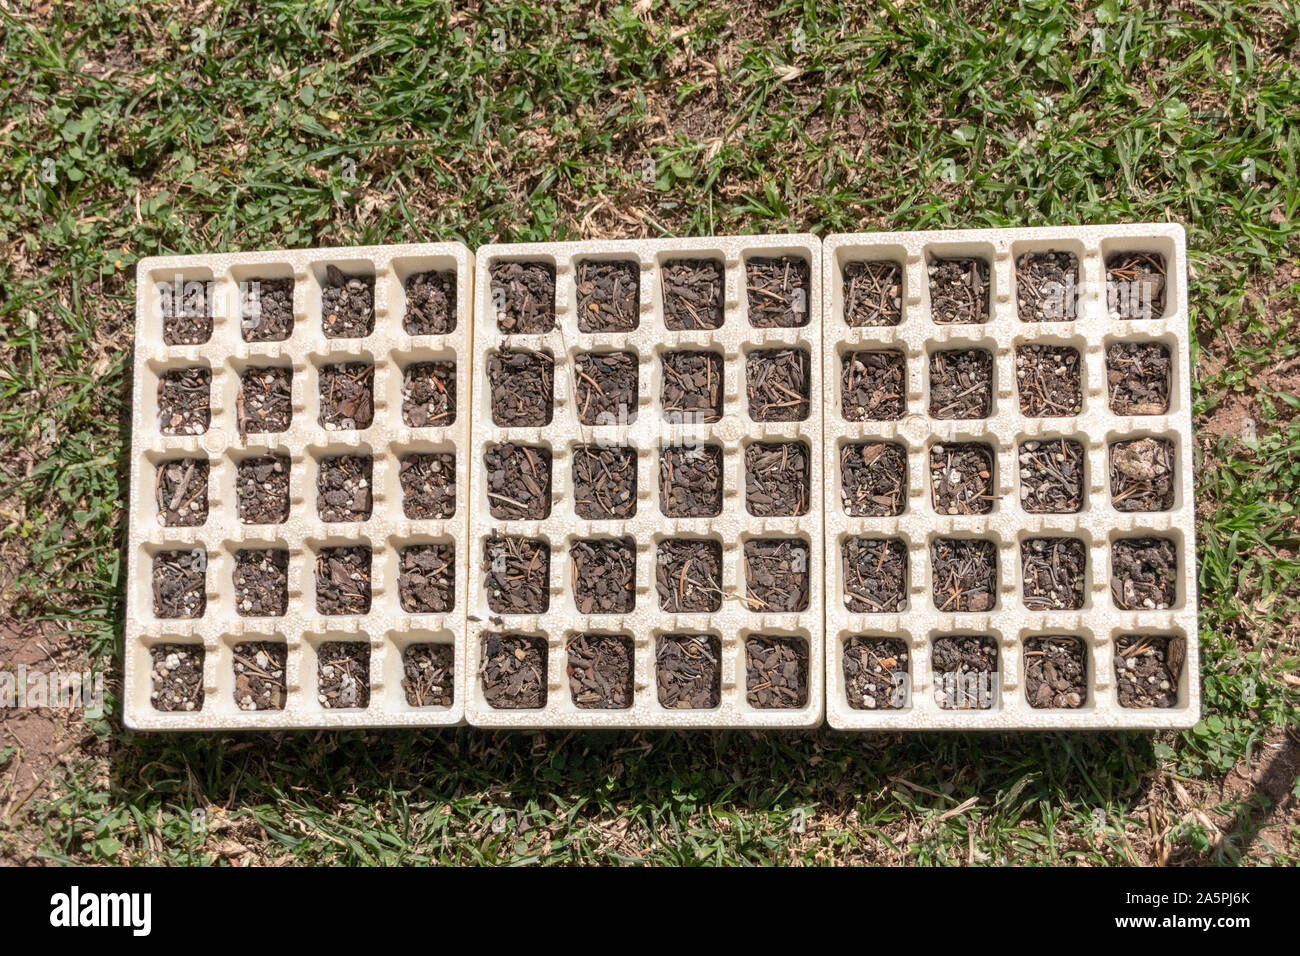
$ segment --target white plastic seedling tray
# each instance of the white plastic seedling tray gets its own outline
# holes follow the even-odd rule
[[[822,521],[816,490],[821,485],[821,323],[820,242],[811,235],[791,235],[485,246],[476,254],[473,453],[470,502],[470,585],[466,696],[467,718],[474,726],[509,728],[582,727],[677,728],[700,727],[789,727],[818,725],[823,715]],[[722,602],[716,613],[673,613],[660,608],[655,585],[657,547],[663,540],[677,537],[710,539],[722,547]],[[754,442],[806,442],[810,471],[810,506],[798,517],[752,517],[745,508],[744,450]],[[493,422],[487,362],[502,349],[548,352],[554,359],[552,420],[541,427],[497,427]],[[494,535],[544,540],[550,551],[548,610],[539,614],[502,614],[489,609],[484,545]],[[747,414],[745,356],[755,348],[806,348],[810,359],[811,409],[804,421],[759,424]],[[809,594],[807,611],[764,614],[745,605],[744,541],[755,538],[798,538],[807,546]],[[492,447],[506,442],[549,450],[552,460],[549,515],[541,520],[493,519],[483,455]],[[581,539],[631,537],[635,547],[634,608],[622,614],[580,613],[574,594],[570,546]],[[633,448],[637,483],[635,515],[620,520],[585,520],[575,513],[572,473],[573,450],[581,444]],[[656,668],[657,641],[664,635],[710,634],[720,645],[720,691],[716,708],[676,709],[660,704]],[[662,446],[720,445],[724,487],[721,514],[710,518],[669,518],[660,513],[659,457]],[[660,399],[662,353],[675,350],[712,350],[723,357],[723,415],[710,424],[665,422]],[[623,709],[580,708],[570,688],[568,646],[583,634],[620,635],[632,644],[632,699]],[[639,276],[638,325],[627,332],[582,333],[578,330],[575,276],[582,261],[632,260]],[[755,328],[747,321],[746,262],[752,257],[797,256],[808,262],[807,324],[792,328]],[[807,641],[807,700],[800,706],[767,709],[750,705],[748,697],[744,643],[751,635],[773,635]],[[490,273],[494,264],[508,261],[549,263],[555,273],[554,329],[545,333],[505,334],[499,329]],[[484,643],[503,633],[545,641],[544,703],[531,709],[497,708],[488,703],[483,684]],[[724,322],[715,330],[670,331],[663,320],[663,264],[677,259],[711,259],[724,266]],[[638,397],[632,414],[610,424],[582,425],[577,415],[574,360],[581,352],[635,352]]]
[[[124,690],[125,723],[139,729],[254,729],[448,725],[463,721],[464,641],[467,588],[463,570],[469,459],[473,255],[457,243],[146,258],[138,265]],[[398,590],[398,549],[431,543],[455,546],[454,605],[443,614],[415,614],[402,610]],[[371,548],[370,611],[340,616],[317,613],[315,565],[321,549],[354,545]],[[365,521],[327,523],[317,516],[317,470],[320,460],[341,454],[372,455],[371,516]],[[373,364],[373,423],[367,428],[331,430],[318,423],[320,369],[341,361]],[[288,551],[287,611],[280,617],[252,617],[239,614],[232,578],[237,551],[256,548]],[[405,517],[399,463],[409,453],[455,454],[455,511],[445,520],[412,520]],[[271,453],[289,459],[289,514],[281,524],[245,524],[237,513],[235,484],[239,462]],[[409,428],[402,418],[402,369],[412,362],[454,361],[457,409],[453,424]],[[241,435],[236,416],[242,374],[247,368],[291,368],[292,423],[283,432]],[[153,556],[162,551],[198,552],[207,607],[194,619],[162,619],[155,614],[151,567]],[[196,527],[164,527],[156,499],[157,467],[181,458],[208,461],[208,519]],[[374,331],[361,338],[326,338],[322,326],[322,291],[331,267],[373,279]],[[210,372],[210,424],[198,434],[166,435],[159,429],[159,376],[190,367]],[[320,699],[318,653],[332,641],[363,642],[369,647],[369,704],[326,708]],[[455,328],[448,334],[412,336],[404,331],[407,277],[427,271],[455,273]],[[245,342],[240,326],[254,321],[241,306],[241,282],[293,278],[293,331],[284,341]],[[153,649],[168,644],[202,648],[202,701],[192,709],[165,710],[156,706]],[[413,707],[403,688],[403,650],[424,643],[452,646],[451,702]],[[274,659],[258,661],[284,689],[276,695],[281,708],[251,709],[236,700],[234,648],[260,640],[285,645],[286,665],[277,677]],[[160,284],[173,288],[179,279],[187,302],[209,303],[213,318],[211,336],[199,344],[165,345]]]
[[[1149,729],[1191,726],[1201,711],[1197,644],[1188,307],[1184,231],[1174,224],[1108,226],[831,235],[823,245],[824,427],[826,567],[826,662],[828,722],[839,729]],[[1076,514],[1032,514],[1020,507],[1019,443],[1063,437],[1080,442],[1085,450],[1083,508]],[[1175,492],[1170,510],[1138,513],[1118,511],[1112,502],[1108,463],[1110,442],[1149,436],[1172,440],[1175,450]],[[841,451],[847,443],[897,442],[906,450],[906,506],[897,517],[851,517],[841,499]],[[940,611],[932,597],[930,547],[935,538],[982,538],[996,546],[997,582],[993,608],[979,613]],[[903,611],[851,614],[846,604],[842,546],[852,536],[902,539],[910,574]],[[1109,343],[1154,340],[1167,345],[1173,362],[1168,414],[1124,416],[1113,414],[1108,403],[1106,349]],[[1017,398],[1016,347],[1036,343],[1074,346],[1082,359],[1082,410],[1077,416],[1025,418]],[[1144,709],[1121,706],[1117,697],[1116,640],[1130,634],[1174,636],[1185,641],[1185,659],[1172,707]],[[988,515],[939,514],[931,501],[929,450],[935,443],[983,441],[995,449],[994,506]],[[1045,535],[1076,538],[1086,547],[1084,605],[1078,610],[1030,610],[1022,596],[1020,542]],[[1176,599],[1168,609],[1121,610],[1111,598],[1111,559],[1114,542],[1143,535],[1172,539],[1177,555]],[[989,417],[978,420],[940,420],[929,416],[929,356],[938,349],[980,347],[993,353],[993,407]],[[905,353],[905,409],[896,421],[847,421],[842,413],[839,375],[845,352],[878,349]],[[1017,310],[1016,263],[1022,254],[1049,250],[1074,253],[1079,267],[1077,314],[1071,321],[1021,322]],[[990,636],[996,641],[998,664],[984,709],[951,709],[940,706],[939,679],[931,665],[935,638],[961,634]],[[1086,664],[1086,692],[1078,707],[1031,707],[1025,688],[1025,640],[1051,634],[1082,638]],[[965,325],[935,324],[930,312],[929,267],[936,258],[974,256],[988,263],[991,288],[987,322]],[[858,635],[902,640],[909,656],[894,707],[854,706],[846,695],[845,642]],[[1113,318],[1107,305],[1106,262],[1114,253],[1159,253],[1166,263],[1166,303],[1162,314],[1128,319]],[[901,322],[896,326],[850,327],[844,315],[846,265],[866,260],[891,260],[902,267]]]

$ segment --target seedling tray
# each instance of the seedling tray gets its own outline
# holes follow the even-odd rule
[[[125,659],[125,723],[137,729],[302,728],[447,725],[462,722],[467,582],[463,568],[469,462],[473,257],[462,244],[444,243],[148,258],[138,265]]]
[[[473,455],[471,469],[467,719],[482,727],[789,727],[822,722],[822,521],[815,493],[821,482],[821,349],[819,241],[810,235],[484,246],[477,254]],[[801,500],[747,499],[746,456],[752,453],[778,475],[803,470]],[[745,566],[797,572],[806,591],[802,601],[777,579],[776,590],[748,591]],[[772,381],[789,385],[790,362],[801,363],[807,397],[786,399]],[[760,390],[751,402],[747,369]],[[776,364],[752,366],[766,351]],[[677,487],[698,480],[699,493]]]
[[[458,243],[143,259],[138,270],[124,696],[126,724],[147,729],[293,728],[473,724],[488,727],[788,727],[817,725],[871,729],[1150,729],[1191,726],[1199,716],[1186,267],[1183,229],[1164,224],[830,236],[774,236],[487,246],[475,258]]]
[[[1185,236],[1177,224],[831,235],[823,244],[824,408],[827,720],[838,729],[1149,729],[1191,726],[1200,717]]]

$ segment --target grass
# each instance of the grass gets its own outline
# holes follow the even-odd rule
[[[0,10],[0,197],[0,626],[9,667],[22,655],[108,672],[111,704],[120,657],[134,261],[145,254],[458,238],[468,243],[584,237],[1175,220],[1188,226],[1197,382],[1198,534],[1205,717],[1191,732],[1172,734],[886,735],[594,733],[513,735],[471,732],[136,736],[109,719],[8,714],[0,734],[0,859],[95,862],[530,863],[1292,863],[1300,861],[1297,767],[1300,438],[1296,337],[1300,8],[1286,3],[1067,6],[1026,0],[999,15],[976,4],[577,4],[501,3],[466,14],[443,2],[262,4],[256,22],[238,4],[89,3]]]

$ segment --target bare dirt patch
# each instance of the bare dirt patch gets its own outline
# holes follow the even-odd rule
[[[0,765],[0,829],[11,831],[18,847],[32,848],[40,841],[38,825],[23,815],[30,802],[59,787],[60,765],[77,754],[100,752],[108,746],[87,729],[81,710],[18,706],[0,708],[0,754],[12,746],[13,752]],[[22,665],[33,671],[80,671],[86,666],[79,636],[61,629],[54,622],[21,622],[6,616],[0,623],[0,671],[15,672]],[[38,861],[20,851],[11,856],[8,841],[0,842],[0,864],[30,865]]]

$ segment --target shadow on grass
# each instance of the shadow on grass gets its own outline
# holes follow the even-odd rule
[[[434,813],[450,819],[449,836],[472,840],[487,837],[487,820],[506,811],[513,831],[526,817],[570,830],[628,819],[649,835],[694,826],[693,813],[767,815],[768,831],[787,829],[796,810],[836,828],[855,810],[859,842],[887,837],[907,845],[908,822],[944,824],[939,815],[974,797],[983,828],[1008,829],[1024,821],[1042,832],[1045,808],[1076,818],[1082,837],[1096,807],[1112,822],[1141,801],[1156,762],[1150,734],[870,735],[831,732],[581,732],[505,733],[460,729],[433,731],[172,735],[123,734],[113,759],[115,799],[136,806],[147,818],[159,807],[218,805],[231,812],[248,808],[264,826],[292,828],[285,814],[311,821],[383,806],[387,813]],[[330,859],[364,863],[367,854],[336,856]],[[965,856],[966,824],[958,819],[961,851]]]

